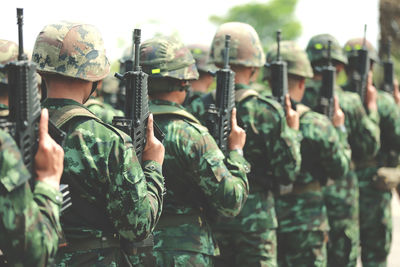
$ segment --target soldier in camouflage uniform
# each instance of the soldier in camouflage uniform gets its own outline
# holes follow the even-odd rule
[[[330,226],[328,248],[328,266],[356,266],[357,259],[359,252],[359,222],[358,218],[359,212],[358,199],[359,195],[358,188],[358,181],[353,166],[346,175],[339,179],[333,184],[324,188],[324,196],[328,214],[328,220]],[[352,161],[359,161],[366,160],[376,154],[380,144],[379,128],[377,124],[379,119],[373,97],[374,92],[370,90],[368,94],[369,98],[369,114],[367,115],[358,94],[344,91],[337,85],[334,92],[338,97],[341,108],[345,115],[345,125],[348,136],[348,142],[352,151]],[[306,81],[306,91],[302,101],[306,105],[315,110],[318,105],[322,76],[319,71],[320,67],[327,64],[328,54],[328,40],[332,42],[332,49],[331,53],[332,63],[336,68],[338,74],[343,69],[345,64],[347,64],[347,60],[337,40],[332,36],[328,34],[320,34],[311,38],[307,46],[306,50],[314,71],[314,78]]]
[[[10,62],[17,60],[18,56],[18,45],[15,43],[11,41],[5,40],[0,39],[0,65],[4,65]],[[0,116],[7,116],[8,114],[8,83],[7,76],[5,72],[5,71],[0,69]]]
[[[224,216],[231,217],[237,215],[240,211],[247,198],[249,188],[246,174],[249,170],[248,164],[240,153],[244,145],[246,137],[244,130],[237,126],[235,113],[232,117],[232,131],[229,137],[229,147],[230,151],[227,156],[223,154],[206,128],[201,125],[196,119],[181,106],[186,96],[186,91],[189,86],[189,81],[198,78],[195,62],[189,50],[179,41],[171,37],[157,37],[146,41],[141,45],[140,61],[145,72],[149,74],[148,86],[149,94],[152,99],[150,109],[155,116],[155,120],[166,135],[164,142],[166,150],[165,163],[163,169],[165,176],[167,191],[163,213],[154,233],[155,242],[153,255],[157,266],[212,266],[212,256],[219,254],[210,226],[210,221],[217,216]]]
[[[42,104],[50,110],[50,117],[67,135],[64,147],[65,151],[63,181],[69,185],[73,204],[66,212],[61,221],[68,245],[62,248],[57,255],[57,262],[62,266],[79,266],[86,265],[119,266],[129,264],[126,254],[134,253],[139,245],[132,242],[144,240],[153,230],[161,213],[164,189],[164,180],[160,170],[164,155],[164,147],[153,135],[152,116],[149,117],[146,146],[143,153],[142,167],[137,158],[129,136],[102,121],[83,106],[100,81],[109,74],[109,64],[106,57],[102,39],[97,29],[90,25],[64,22],[45,26],[36,39],[33,54],[33,61],[37,63],[39,72],[42,76],[48,90],[48,99]]]
[[[244,23],[232,22],[221,25],[214,36],[211,48],[210,59],[218,66],[224,66],[223,54],[226,33],[231,36],[230,59],[230,66],[235,73],[235,91],[236,103],[239,125],[245,129],[247,134],[247,141],[244,150],[244,155],[251,165],[251,171],[249,175],[250,193],[247,201],[241,213],[232,220],[220,220],[213,225],[222,255],[215,260],[217,266],[277,266],[276,232],[277,222],[274,205],[273,189],[279,185],[286,185],[293,182],[300,168],[300,144],[301,134],[298,130],[299,125],[298,114],[287,105],[286,110],[287,118],[285,120],[285,110],[274,100],[261,97],[256,91],[252,90],[250,83],[256,79],[260,69],[264,65],[265,59],[258,35],[252,26]],[[206,122],[206,109],[207,105],[215,102],[213,94],[209,94],[192,102],[190,109],[201,121]]]
[[[303,138],[301,144],[302,163],[300,172],[295,181],[292,192],[278,197],[275,204],[278,221],[278,260],[279,266],[327,266],[327,255],[326,246],[329,227],[326,207],[324,203],[322,189],[327,182],[328,178],[335,179],[341,177],[349,170],[351,153],[347,143],[347,135],[344,130],[344,115],[336,102],[334,115],[331,122],[326,116],[313,111],[300,103],[305,91],[305,78],[313,78],[313,72],[305,51],[292,41],[282,41],[280,47],[281,59],[287,63],[289,93],[292,101],[296,103],[296,108],[300,115],[300,128]],[[267,55],[267,63],[277,60],[276,45],[273,45]],[[274,77],[268,76],[270,82]]]
[[[382,267],[387,266],[387,257],[389,253],[392,237],[391,199],[392,195],[391,191],[396,185],[391,183],[397,178],[398,174],[390,172],[396,172],[397,162],[400,150],[400,110],[394,100],[393,96],[383,90],[379,90],[376,102],[380,119],[379,128],[380,126],[381,147],[377,155],[367,161],[363,161],[356,164],[356,171],[359,182],[360,227],[361,260],[364,267],[372,266],[377,267]],[[350,39],[346,44],[344,48],[349,59],[357,55],[357,51],[363,44],[363,38]],[[372,45],[367,41],[366,45],[368,50],[371,65],[379,62],[378,56]],[[348,75],[355,70],[347,66],[346,71]],[[352,90],[347,85],[346,89]]]
[[[187,46],[190,51],[194,57],[196,66],[200,77],[196,80],[192,80],[190,89],[187,93],[187,96],[183,105],[187,106],[195,99],[202,96],[209,91],[211,85],[213,84],[214,80],[212,73],[216,71],[215,65],[209,62],[209,53],[210,47],[206,45],[196,44],[192,44]]]
[[[109,90],[109,88],[105,89],[104,86],[116,86],[113,88],[118,88],[118,81],[113,76],[109,75],[98,85],[102,88],[98,89],[94,92],[94,96],[91,96],[89,100],[84,104],[85,107],[99,118],[106,123],[111,124],[114,116],[124,116],[124,112],[120,110],[114,108],[112,105],[105,101],[104,92],[105,90]],[[118,90],[114,90],[116,94]]]
[[[61,226],[59,220],[59,216],[62,200],[62,195],[58,190],[63,167],[63,149],[47,134],[48,113],[46,109],[42,113],[39,130],[39,140],[38,151],[35,156],[36,182],[32,191],[29,182],[31,175],[23,164],[19,150],[12,137],[0,129],[0,253],[0,265],[4,266],[5,262],[10,266],[46,266],[52,264],[58,248],[58,238],[61,234]]]

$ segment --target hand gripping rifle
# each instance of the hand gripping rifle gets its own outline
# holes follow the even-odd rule
[[[331,42],[329,39],[328,44],[328,65],[321,67],[322,81],[320,100],[319,105],[318,112],[325,115],[330,119],[332,119],[334,111],[334,91],[336,75],[336,67],[332,66],[331,57]]]
[[[392,60],[391,59],[391,41],[389,38],[387,45],[387,51],[386,49],[387,55],[387,61],[385,61],[383,62],[384,74],[383,78],[384,80],[383,87],[382,89],[387,92],[391,94],[393,93],[394,85],[394,65]]]
[[[366,92],[367,88],[368,74],[370,67],[368,52],[366,45],[366,36],[367,24],[364,27],[364,39],[362,48],[357,51],[357,57],[349,57],[349,67],[353,70],[350,78],[351,80],[351,84],[353,91],[359,94],[362,102],[366,106],[365,100]]]
[[[280,103],[282,107],[285,107],[285,97],[288,92],[288,80],[287,67],[287,63],[281,59],[280,50],[281,32],[279,29],[277,32],[277,55],[276,60],[267,66],[270,68],[271,80],[270,78],[271,83],[272,95],[274,99]]]
[[[23,33],[22,29],[23,23],[23,8],[17,8],[17,17],[19,44],[18,61],[11,62],[0,68],[5,70],[8,76],[9,106],[9,115],[0,119],[0,127],[8,132],[15,140],[21,153],[24,164],[33,177],[35,176],[34,163],[34,158],[38,148],[39,129],[39,125],[41,110],[37,80],[35,63],[28,60],[23,48]],[[49,133],[55,141],[61,145],[65,138],[66,133],[57,128],[49,119]],[[69,196],[68,185],[61,183],[60,190],[64,197],[61,212],[71,205]],[[34,179],[30,179],[31,189],[34,184]]]
[[[228,138],[231,131],[231,115],[232,111],[235,106],[235,92],[234,87],[235,73],[229,68],[229,57],[230,35],[226,35],[225,38],[224,61],[224,66],[216,72],[216,80],[217,84],[216,91],[216,104],[209,105],[207,113],[206,125],[217,144],[221,150],[225,155],[229,153],[228,142]]]
[[[139,62],[139,58],[141,33],[141,29],[135,29],[133,34],[135,58],[134,59],[133,70],[128,71],[123,74],[115,73],[115,76],[126,84],[126,96],[124,109],[125,117],[117,116],[113,118],[112,125],[123,131],[131,137],[139,162],[142,162],[142,154],[145,146],[146,138],[147,121],[149,116],[148,93],[147,83],[148,75],[142,71]],[[161,142],[165,136],[154,122],[154,134]]]

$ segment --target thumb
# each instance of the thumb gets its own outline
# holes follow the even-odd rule
[[[287,114],[291,109],[291,103],[289,94],[286,94],[285,99],[285,107]]]
[[[150,138],[154,137],[154,131],[153,120],[154,122],[153,118],[153,114],[150,113],[150,114],[148,118],[147,131],[147,137]]]
[[[49,114],[47,109],[45,108],[44,108],[41,113],[41,115],[39,127],[39,140],[44,140],[45,137],[48,133],[48,126]]]
[[[337,96],[335,94],[334,99],[334,110],[336,111],[340,109],[339,101]]]
[[[237,128],[237,119],[236,115],[237,113],[236,108],[234,108],[232,109],[231,118],[231,126],[233,130],[236,126]]]

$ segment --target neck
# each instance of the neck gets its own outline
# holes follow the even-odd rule
[[[74,100],[79,103],[83,104],[89,97],[90,91],[91,93],[92,82],[85,81],[76,79],[58,79],[45,79],[48,90],[48,98],[57,98],[70,99]]]
[[[186,92],[184,91],[171,91],[173,92],[159,93],[157,94],[152,96],[151,98],[154,99],[162,100],[172,102],[179,104],[182,104],[184,101],[186,94]]]
[[[0,99],[0,104],[3,104],[7,106],[9,105],[9,101],[8,96],[1,96]]]

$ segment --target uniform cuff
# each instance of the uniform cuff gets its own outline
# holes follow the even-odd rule
[[[57,205],[59,205],[59,207],[61,207],[63,198],[61,192],[50,185],[44,182],[40,181],[36,181],[34,191],[35,196],[37,194],[45,196]]]
[[[152,160],[148,160],[144,162],[143,163],[143,168],[147,170],[148,171],[157,171],[158,173],[162,173],[162,166],[157,162]]]

